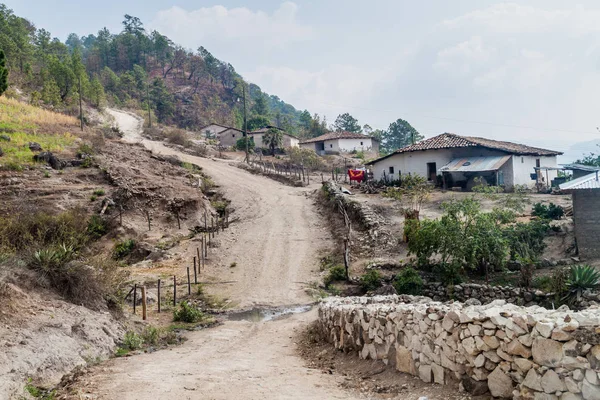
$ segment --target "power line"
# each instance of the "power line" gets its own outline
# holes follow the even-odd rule
[[[555,128],[539,127],[510,124],[499,123],[484,121],[469,120],[447,117],[436,116],[420,114],[407,113],[417,117],[453,121],[457,122],[503,127],[535,130],[542,131],[548,131],[564,133],[583,134],[592,134],[597,135],[599,131],[582,131],[565,129]],[[342,109],[356,109],[368,111],[385,112],[395,112],[397,111],[386,109],[378,109],[353,106],[342,106],[319,102],[315,102],[315,103],[337,108]]]

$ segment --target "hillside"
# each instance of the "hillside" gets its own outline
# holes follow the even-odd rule
[[[72,33],[64,44],[43,28],[37,28],[34,23],[16,15],[2,3],[0,7],[0,48],[6,53],[10,85],[26,90],[32,104],[46,106],[78,116],[77,104],[81,77],[81,91],[85,101],[97,107],[110,105],[137,111],[146,110],[149,102],[155,118],[160,122],[194,130],[213,122],[242,128],[243,122],[243,91],[247,96],[247,116],[250,129],[270,124],[278,126],[293,134],[308,135],[312,126],[319,126],[320,118],[305,111],[301,112],[277,97],[263,92],[257,85],[246,82],[229,63],[218,59],[202,46],[195,50],[185,49],[157,31],[148,32],[138,18],[125,15],[122,33],[113,33],[104,28],[95,34],[79,37]]]

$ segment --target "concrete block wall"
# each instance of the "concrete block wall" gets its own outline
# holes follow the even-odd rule
[[[579,254],[583,259],[591,259],[600,258],[600,189],[592,189],[588,190],[576,190],[573,194],[573,204],[575,232]]]
[[[498,300],[484,306],[465,306],[460,303],[443,304],[427,298],[402,295],[340,298],[334,297],[322,301],[319,307],[319,326],[325,338],[338,349],[355,352],[363,359],[380,360],[399,371],[418,376],[422,381],[443,384],[457,383],[472,394],[483,394],[489,391],[493,397],[502,398],[544,400],[600,400],[600,309],[596,308],[574,312],[565,307],[555,310],[548,310],[539,306],[521,307]]]

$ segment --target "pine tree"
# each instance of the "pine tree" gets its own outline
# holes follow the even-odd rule
[[[5,54],[1,49],[0,52],[0,96],[7,90],[8,86],[8,70],[6,66],[6,59]]]

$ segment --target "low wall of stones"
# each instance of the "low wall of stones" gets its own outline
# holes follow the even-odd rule
[[[337,348],[349,352],[357,352],[361,359],[379,360],[399,371],[417,376],[423,381],[441,384],[458,384],[474,395],[489,393],[499,398],[546,400],[600,400],[600,309],[592,308],[577,312],[564,307],[552,311],[538,306],[520,307],[499,299],[483,306],[466,306],[460,303],[440,303],[424,297],[395,296],[328,298],[320,303],[318,323],[323,336]]]

